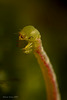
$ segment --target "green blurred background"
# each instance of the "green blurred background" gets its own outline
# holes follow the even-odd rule
[[[39,66],[35,57],[32,53],[27,55],[22,52],[21,48],[26,45],[26,42],[21,43],[18,39],[18,33],[23,27],[28,25],[32,25],[37,28],[40,32],[42,37],[42,40],[44,48],[48,55],[53,65],[53,67],[57,76],[57,78],[61,95],[62,100],[67,100],[67,4],[65,0],[22,0],[0,0],[0,100],[43,100],[47,100],[46,97],[46,91],[44,82],[42,74]]]

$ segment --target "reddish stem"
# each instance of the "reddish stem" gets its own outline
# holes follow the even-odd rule
[[[37,58],[40,65],[40,67],[42,71],[45,82],[47,93],[47,99],[50,100],[60,100],[60,97],[57,83],[56,78],[56,76],[53,69],[48,57],[43,49],[41,42],[41,40],[39,40],[38,43],[39,45],[36,49],[34,53],[36,57]]]

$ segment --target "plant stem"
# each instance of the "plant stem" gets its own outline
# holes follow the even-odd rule
[[[45,81],[47,94],[47,100],[62,100],[60,98],[59,89],[58,91],[58,86],[56,78],[56,76],[53,69],[48,57],[46,54],[46,53],[43,48],[41,40],[39,38],[38,43],[39,45],[38,46],[34,51],[34,53],[37,59],[43,74],[43,76]]]

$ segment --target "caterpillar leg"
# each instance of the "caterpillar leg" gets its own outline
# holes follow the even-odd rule
[[[32,50],[32,43],[29,42],[27,46],[24,48],[23,49],[26,54],[30,53]]]

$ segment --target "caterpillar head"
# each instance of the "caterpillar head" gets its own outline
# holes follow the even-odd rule
[[[25,40],[29,42],[29,41],[33,42],[39,38],[40,38],[40,34],[39,31],[32,26],[27,26],[23,28],[19,34],[19,40]]]
[[[32,26],[27,26],[25,27],[20,31],[19,36],[19,40],[25,40],[29,43],[28,44],[25,48],[22,49],[26,52],[24,53],[30,53],[28,52],[32,51],[32,49],[35,43],[38,39],[40,39],[41,36],[40,35],[39,31],[35,28]]]

